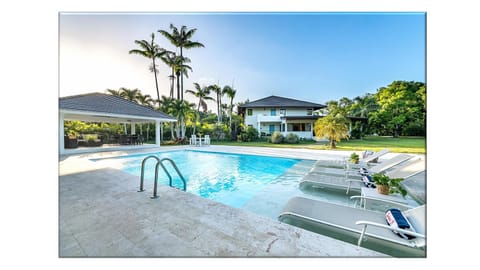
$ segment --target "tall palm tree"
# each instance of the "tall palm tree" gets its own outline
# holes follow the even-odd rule
[[[180,49],[180,57],[183,57],[183,48],[188,49],[192,48],[205,47],[201,42],[195,42],[190,40],[196,31],[198,29],[194,28],[189,30],[186,26],[182,26],[180,30],[172,24],[170,24],[170,28],[172,33],[162,30],[158,30],[158,32],[168,39],[173,45]],[[183,100],[183,76],[184,72],[181,70],[181,100]]]
[[[234,99],[236,94],[236,90],[233,89],[233,87],[231,87],[227,85],[228,86],[224,86],[223,91],[224,94],[230,99],[229,112],[229,125],[230,135],[232,132],[232,121],[233,103],[233,99]]]
[[[174,99],[171,97],[167,97],[162,95],[161,99],[159,103],[159,107],[158,110],[168,114],[173,114],[173,105]],[[174,140],[175,138],[173,130],[174,130],[174,122],[170,122],[171,139]]]
[[[152,62],[151,67],[153,71],[155,78],[155,82],[157,94],[157,99],[159,102],[160,98],[160,97],[157,78],[157,71],[156,66],[155,59],[160,57],[166,53],[165,49],[161,48],[156,44],[154,43],[154,39],[155,37],[153,32],[151,35],[151,42],[149,43],[148,41],[144,40],[135,40],[134,42],[139,45],[142,49],[134,49],[129,51],[129,54],[136,54],[152,59]]]
[[[171,75],[169,75],[170,81],[171,79],[170,90],[170,98],[173,98],[174,96],[174,87],[175,73],[175,69],[176,55],[174,52],[168,51],[160,58],[167,66],[169,66],[171,69]]]
[[[218,124],[221,124],[222,120],[222,111],[221,106],[222,102],[221,99],[223,95],[222,88],[217,84],[212,85],[208,86],[209,90],[214,92],[216,95],[217,111],[217,118]]]
[[[199,99],[197,107],[197,113],[196,118],[197,118],[194,124],[193,130],[193,134],[195,134],[196,130],[196,121],[200,120],[200,124],[201,126],[201,120],[199,118],[199,114],[200,106],[202,107],[203,111],[207,111],[208,107],[206,101],[207,100],[214,100],[213,98],[209,96],[210,94],[210,90],[207,86],[202,88],[198,83],[194,83],[194,87],[196,91],[192,90],[186,90],[186,93],[189,93],[193,95]]]
[[[176,129],[177,137],[183,138],[185,135],[185,123],[186,119],[190,117],[192,112],[195,105],[195,104],[188,103],[187,101],[183,100],[174,100],[172,106],[172,112],[174,116],[175,116],[180,124],[178,126],[178,123]]]

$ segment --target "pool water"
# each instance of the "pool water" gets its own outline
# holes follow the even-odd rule
[[[250,155],[184,150],[142,155],[134,155],[115,158],[122,159],[122,170],[136,176],[140,179],[142,162],[145,157],[152,155],[162,158],[169,158],[173,160],[186,180],[187,192],[238,208],[240,208],[267,185],[275,180],[301,160],[294,159]],[[145,182],[153,182],[156,160],[152,158],[145,162]],[[173,179],[173,186],[180,188],[184,185],[169,162],[163,162]],[[158,184],[168,185],[169,179],[160,166],[158,174]]]

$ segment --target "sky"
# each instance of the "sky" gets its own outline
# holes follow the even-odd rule
[[[179,28],[184,25],[189,29],[197,28],[191,40],[201,42],[206,47],[184,50],[184,56],[190,58],[193,70],[184,81],[184,89],[193,89],[194,81],[203,86],[217,83],[221,86],[232,85],[237,91],[235,102],[260,99],[267,96],[274,95],[321,103],[346,97],[352,98],[372,93],[396,80],[418,81],[425,82],[426,70],[426,17],[424,12],[346,12],[342,13],[328,12],[309,12],[191,13],[187,12],[181,13],[70,13],[62,12],[59,16],[59,95],[64,96],[122,88],[137,89],[156,98],[154,76],[149,70],[151,60],[138,55],[128,54],[129,50],[139,48],[135,40],[150,40],[151,32],[155,33],[155,41],[160,47],[173,51],[177,49],[156,30],[169,30],[170,23]],[[170,70],[165,64],[160,63],[158,77],[160,95],[168,95],[170,84],[168,77]],[[188,100],[195,102],[196,98],[185,95]]]

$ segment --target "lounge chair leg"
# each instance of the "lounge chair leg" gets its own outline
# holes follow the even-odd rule
[[[367,224],[365,224],[363,229],[362,230],[360,237],[358,241],[357,246],[360,246],[362,241],[367,228]]]

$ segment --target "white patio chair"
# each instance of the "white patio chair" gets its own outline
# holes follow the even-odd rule
[[[300,190],[308,186],[315,188],[318,187],[328,187],[337,189],[346,190],[347,195],[351,189],[353,189],[358,191],[365,186],[364,182],[360,179],[348,175],[345,177],[340,175],[336,176],[314,173],[309,173],[303,177],[299,184]],[[425,160],[419,158],[407,161],[401,164],[389,171],[385,172],[386,175],[393,178],[408,178],[424,171],[425,171]],[[379,164],[377,169],[372,171],[373,167],[369,169],[369,173],[375,173],[384,172],[385,165]]]
[[[298,220],[308,224],[309,229],[313,227],[320,230],[325,230],[334,231],[342,235],[352,237],[358,237],[357,245],[361,245],[367,238],[369,242],[375,241],[379,245],[390,248],[407,249],[417,256],[425,256],[426,241],[425,230],[426,232],[425,219],[425,205],[401,211],[410,224],[412,230],[401,229],[392,227],[386,223],[386,216],[384,212],[373,211],[320,201],[302,197],[294,197],[288,201],[278,218],[282,222],[287,222]],[[393,232],[395,231],[414,238],[406,239]],[[292,224],[300,224],[298,223],[292,222]]]

